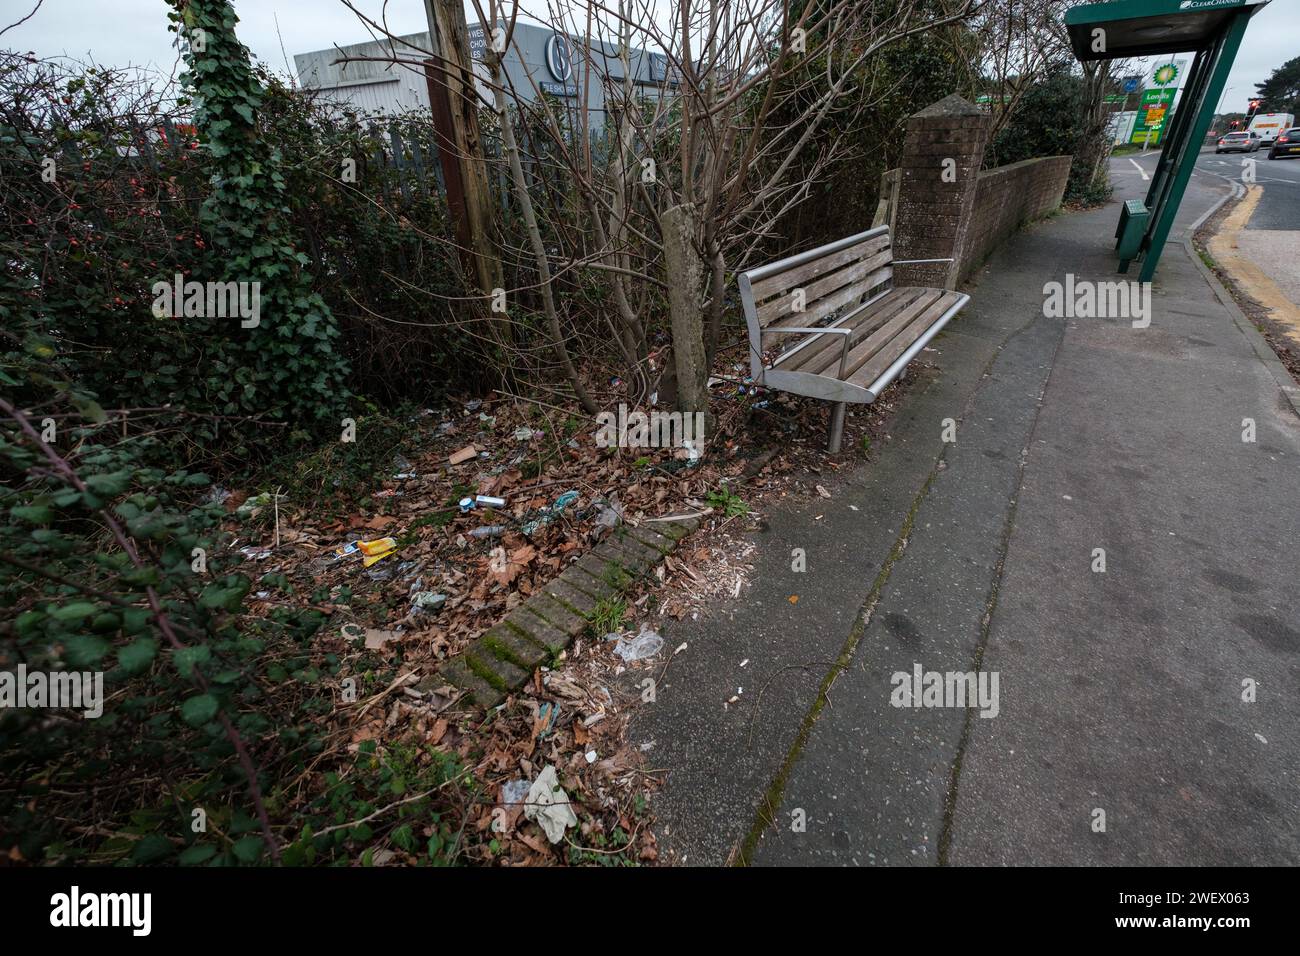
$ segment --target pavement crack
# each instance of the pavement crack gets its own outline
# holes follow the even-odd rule
[[[820,683],[814,701],[805,715],[781,766],[760,799],[754,819],[739,848],[731,857],[732,865],[749,866],[762,835],[774,821],[774,816],[784,797],[785,788],[820,715],[827,704],[829,691],[841,674],[850,666],[894,568],[905,552],[919,511],[939,473],[945,468],[949,445],[944,443],[922,486],[913,498],[892,546],[873,582],[871,589],[859,610],[841,651]],[[962,420],[967,417],[988,380],[997,361],[1009,343],[1032,327],[1041,316],[1035,317],[1009,332],[989,359],[962,409]],[[994,585],[995,594],[1010,527],[1009,522],[1003,538]],[[1022,456],[1017,477],[1016,494],[1017,498],[1027,456]],[[1030,431],[1031,439],[1046,390],[1045,386],[1040,393],[1033,426]],[[987,639],[987,622],[990,611],[986,612],[981,642]],[[969,728],[964,727],[962,741],[964,747]],[[1014,518],[1014,499],[1008,522]],[[1054,365],[1059,340],[1051,358]],[[945,834],[948,816],[945,812]],[[982,642],[976,656],[982,652]],[[960,750],[956,761],[960,765]]]
[[[997,606],[1008,550],[1023,489],[1026,469],[1043,408],[1051,385],[1051,376],[1067,331],[1063,330],[1053,349],[1046,379],[1038,395],[1033,418],[1017,468],[1016,481],[999,540],[999,550],[980,626],[980,632],[973,658],[973,667],[978,679],[983,670],[983,660],[991,632],[991,623]],[[949,861],[960,778],[977,708],[968,707],[951,769],[937,851],[938,866],[949,866]]]

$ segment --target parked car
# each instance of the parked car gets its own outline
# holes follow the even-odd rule
[[[1270,160],[1289,155],[1300,155],[1300,127],[1293,127],[1280,133],[1270,148],[1268,155]]]
[[[1253,152],[1258,150],[1260,146],[1260,139],[1258,135],[1250,131],[1229,132],[1219,139],[1215,150],[1216,154],[1235,151],[1244,152]]]

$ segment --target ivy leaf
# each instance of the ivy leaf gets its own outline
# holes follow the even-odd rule
[[[10,509],[11,517],[34,524],[45,524],[50,522],[53,516],[49,507],[45,505],[19,505]]]
[[[148,834],[136,842],[131,855],[132,862],[136,864],[145,865],[159,862],[168,857],[174,852],[171,843],[164,837],[158,834]]]
[[[35,633],[37,626],[48,617],[44,612],[36,610],[30,610],[22,613],[14,621],[14,631],[20,638],[25,638]]]
[[[261,857],[264,846],[264,840],[257,836],[249,835],[243,837],[232,845],[231,851],[238,860],[244,863],[254,863]]]
[[[151,611],[144,608],[129,608],[124,610],[122,628],[125,634],[130,635],[137,634],[146,628]]]
[[[192,677],[194,667],[199,664],[207,662],[211,656],[211,649],[205,645],[197,645],[179,649],[173,653],[173,662],[181,675],[188,679]]]
[[[109,642],[100,637],[88,635],[75,635],[63,640],[66,661],[71,665],[78,668],[89,668],[98,664],[111,649]]]
[[[117,653],[118,666],[129,674],[137,674],[148,668],[157,655],[158,642],[151,638],[140,638]]]
[[[213,610],[220,609],[232,612],[238,610],[252,583],[247,577],[240,575],[228,575],[219,582],[215,582],[206,586],[200,596],[199,602],[202,607]]]
[[[128,469],[115,472],[88,476],[85,480],[87,487],[97,494],[106,497],[114,497],[122,493],[130,486],[131,473]]]
[[[99,403],[87,397],[73,393],[70,397],[72,402],[76,406],[83,416],[96,424],[103,424],[107,419],[107,414]]]
[[[96,605],[90,602],[81,601],[65,605],[50,612],[50,616],[57,621],[68,623],[80,622],[96,611]]]
[[[216,716],[219,708],[219,702],[213,694],[201,694],[187,699],[181,707],[181,715],[185,722],[196,727],[208,722]]]
[[[216,855],[216,848],[208,844],[200,844],[186,848],[179,856],[178,863],[183,866],[190,866],[202,864]]]

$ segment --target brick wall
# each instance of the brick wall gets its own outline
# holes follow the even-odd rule
[[[1065,155],[1028,160],[979,172],[975,188],[975,198],[966,232],[959,269],[960,277],[964,279],[986,260],[999,244],[1024,224],[1047,215],[1059,206],[1064,192],[1072,157]]]

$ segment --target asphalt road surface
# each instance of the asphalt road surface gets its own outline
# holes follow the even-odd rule
[[[1300,230],[1300,156],[1269,160],[1265,148],[1253,153],[1231,153],[1217,154],[1211,149],[1201,151],[1195,167],[1194,178],[1209,178],[1220,177],[1241,181],[1243,170],[1243,160],[1253,160],[1255,164],[1255,181],[1264,188],[1265,197],[1247,225],[1248,230]],[[1121,168],[1125,165],[1139,169],[1148,177],[1154,168],[1158,150],[1143,154],[1136,154],[1119,163]]]

